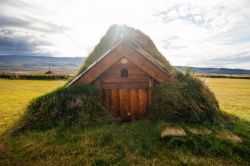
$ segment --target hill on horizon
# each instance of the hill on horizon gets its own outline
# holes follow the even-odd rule
[[[70,74],[75,74],[79,69],[86,58],[87,57],[62,57],[40,56],[36,56],[16,55],[4,55],[0,56],[0,73],[7,72],[44,72],[49,70],[49,65],[50,65],[51,70],[55,72],[60,72]],[[219,68],[201,67],[188,67],[192,71],[197,73],[208,74],[250,74],[250,70],[244,69]],[[181,66],[175,66],[178,70],[182,70],[187,67]]]
[[[54,72],[60,72],[69,74],[73,74],[77,72],[79,68],[84,61],[86,57],[61,57],[41,56],[35,56],[15,55],[6,55],[4,56],[0,56],[0,73],[7,72],[45,72],[49,70],[49,69]]]

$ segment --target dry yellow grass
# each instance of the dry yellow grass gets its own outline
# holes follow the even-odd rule
[[[22,115],[25,109],[25,108],[31,99],[41,95],[50,91],[64,84],[66,82],[64,81],[56,81],[34,80],[14,80],[0,79],[0,120],[1,118],[0,125],[0,134],[5,130],[15,121]]]
[[[247,120],[250,120],[250,80],[248,79],[237,79],[217,78],[206,78],[205,80],[211,89],[215,94],[219,102],[220,106],[221,109],[226,112],[230,114],[236,115]]]

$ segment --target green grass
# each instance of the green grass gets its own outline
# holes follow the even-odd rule
[[[247,80],[217,79],[206,79],[218,99],[221,106],[224,111],[240,116],[245,120],[237,119],[233,122],[224,123],[224,128],[232,131],[243,139],[243,144],[236,144],[226,140],[216,138],[214,135],[196,136],[189,133],[186,137],[182,138],[160,139],[160,132],[166,124],[162,121],[152,122],[148,120],[140,121],[135,121],[130,123],[114,124],[86,128],[76,127],[60,127],[45,131],[30,131],[17,136],[12,136],[4,135],[0,137],[0,165],[245,165],[249,164],[250,146],[250,134],[249,109],[250,103],[245,98],[249,98],[250,93],[246,93],[250,90]],[[3,131],[7,129],[13,121],[19,118],[30,99],[41,95],[62,85],[64,81],[46,81],[6,80],[0,79],[0,118],[5,117],[5,122],[1,121],[1,130]],[[221,128],[214,126],[205,126],[214,131],[220,130]],[[188,126],[194,124],[177,124]],[[237,106],[241,102],[241,107]]]
[[[219,115],[218,117],[219,109],[219,105],[214,95],[204,83],[189,73],[184,74],[179,74],[177,78],[179,81],[173,80],[169,81],[165,83],[157,85],[152,88],[152,102],[150,114],[151,119],[161,119],[165,121],[172,120],[184,122],[197,122],[210,123],[214,124],[219,122]]]
[[[17,137],[12,137],[4,141],[5,148],[7,149],[0,163],[6,165],[10,164],[17,165],[71,165],[153,165],[154,162],[157,165],[164,165],[168,164],[179,165],[224,165],[228,163],[233,164],[241,163],[239,156],[226,156],[222,153],[231,154],[229,153],[226,145],[225,152],[220,150],[225,148],[217,145],[220,145],[220,140],[216,139],[211,142],[205,141],[211,148],[206,148],[217,153],[215,157],[206,153],[206,150],[203,145],[194,152],[181,147],[182,145],[176,140],[161,140],[159,133],[163,124],[159,123],[153,124],[148,121],[138,121],[136,122],[118,125],[108,125],[101,127],[88,129],[58,128],[43,132],[30,132]],[[195,147],[192,141],[192,137],[188,137],[187,139],[191,144],[189,145]],[[200,144],[204,142],[201,137],[197,137],[196,140]],[[176,146],[175,144],[180,144],[180,146]],[[217,140],[219,143],[215,144]],[[234,161],[238,158],[239,160]]]
[[[62,87],[55,90],[44,95],[38,97],[31,101],[28,106],[25,113],[13,127],[9,131],[12,135],[27,131],[34,130],[47,130],[55,127],[62,126],[69,127],[67,126],[77,125],[80,127],[86,127],[88,126],[93,127],[99,125],[109,124],[114,122],[115,118],[101,103],[101,98],[100,91],[93,85],[73,85],[69,87]]]

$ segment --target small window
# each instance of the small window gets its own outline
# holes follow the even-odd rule
[[[126,69],[122,69],[121,72],[121,77],[123,78],[124,77],[128,77],[128,70]]]

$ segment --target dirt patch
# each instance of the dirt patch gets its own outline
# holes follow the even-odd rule
[[[242,143],[243,142],[241,138],[230,131],[226,130],[224,131],[219,132],[216,136],[219,138],[221,138],[229,140],[236,143]]]
[[[212,134],[212,131],[206,128],[195,128],[187,127],[188,131],[189,131],[194,134]]]
[[[183,128],[169,127],[165,128],[161,133],[161,138],[170,137],[181,137],[186,135],[186,134]]]

